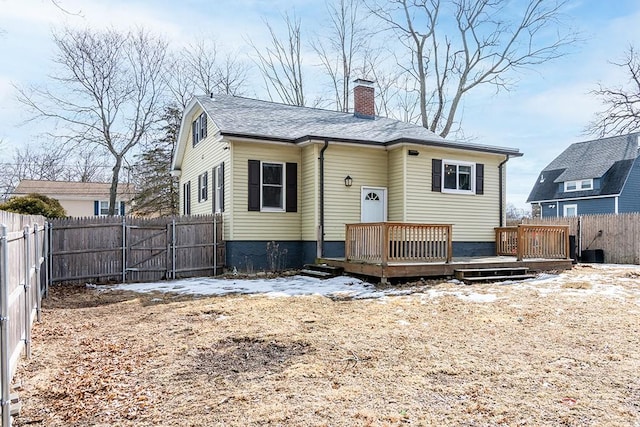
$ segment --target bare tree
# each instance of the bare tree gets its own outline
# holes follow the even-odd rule
[[[365,56],[369,48],[368,44],[369,36],[365,18],[359,9],[360,1],[356,0],[338,0],[334,3],[326,3],[329,20],[329,24],[323,30],[310,44],[319,57],[322,66],[331,82],[336,110],[346,112],[350,110],[350,98],[351,94],[350,84],[354,77],[353,72],[356,63]],[[367,77],[364,74],[357,77]]]
[[[512,71],[534,66],[562,56],[565,48],[576,40],[576,35],[570,32],[562,33],[561,12],[568,0],[528,0],[514,3],[503,0],[382,0],[376,3],[369,2],[369,9],[379,18],[388,29],[395,32],[408,55],[408,63],[399,60],[398,64],[416,81],[422,126],[446,137],[456,122],[457,113],[464,96],[475,88],[485,84],[493,85],[496,91],[509,90],[515,85],[515,81],[510,79]]]
[[[255,52],[257,57],[256,63],[265,83],[270,100],[274,100],[274,91],[278,100],[291,105],[305,106],[305,94],[303,82],[301,21],[295,15],[291,17],[286,13],[283,18],[287,29],[287,36],[283,39],[278,35],[271,24],[265,20],[265,24],[269,31],[271,38],[271,45],[265,48],[259,47],[252,41],[248,42]]]
[[[77,146],[91,146],[108,151],[113,161],[111,178],[109,214],[113,216],[116,212],[116,198],[121,168],[128,153],[148,136],[154,125],[161,117],[163,86],[162,74],[164,67],[167,42],[140,29],[135,32],[120,33],[114,30],[99,31],[66,29],[53,35],[57,50],[54,61],[60,68],[59,73],[50,77],[52,84],[50,88],[18,89],[20,100],[35,113],[35,117],[54,120],[62,131],[55,135],[70,144]]]
[[[220,92],[239,96],[246,89],[249,67],[236,53],[228,53],[221,58],[218,52],[218,47],[214,41],[202,39],[190,45],[168,60],[167,72],[165,74],[169,90],[178,104],[184,108],[195,94],[207,94]]]
[[[605,109],[597,113],[595,119],[587,126],[587,132],[601,136],[626,134],[640,130],[640,56],[633,46],[629,46],[622,62],[612,64],[624,69],[628,76],[628,80],[625,85],[609,88],[600,84],[598,89],[590,92],[600,98]]]
[[[10,159],[0,164],[0,198],[6,199],[13,191],[22,179],[42,180],[85,181],[101,181],[106,177],[104,159],[87,150],[70,152],[67,148],[51,142],[44,146],[28,145],[16,149]]]

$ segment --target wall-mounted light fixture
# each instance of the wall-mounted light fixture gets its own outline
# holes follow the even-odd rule
[[[411,156],[418,156],[420,154],[419,151],[415,150],[408,150],[408,155]]]
[[[351,187],[353,182],[353,178],[348,175],[344,178],[344,183],[346,187]]]
[[[551,204],[547,206],[549,207],[547,208],[551,209],[555,208],[555,205],[553,204]]]

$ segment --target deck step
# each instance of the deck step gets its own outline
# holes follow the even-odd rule
[[[342,275],[344,271],[343,267],[338,267],[330,266],[326,264],[305,264],[303,269],[300,272],[300,274],[324,279],[329,278],[336,277]]]
[[[528,273],[529,267],[508,267],[506,268],[480,268],[460,269],[456,269],[454,273],[456,278],[465,282],[493,281],[504,280],[522,280],[535,277],[536,276]]]
[[[519,275],[494,276],[469,277],[460,279],[466,282],[472,282],[493,281],[516,280],[523,280],[532,278],[537,277],[533,274],[523,274]]]
[[[482,268],[460,269],[455,269],[455,275],[458,279],[474,277],[501,276],[512,275],[516,275],[527,274],[529,267],[497,267],[495,268]]]

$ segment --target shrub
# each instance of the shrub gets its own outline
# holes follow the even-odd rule
[[[24,196],[11,198],[6,202],[0,205],[0,210],[3,210],[26,215],[41,215],[50,218],[61,218],[66,217],[66,211],[57,200],[41,194],[34,193]]]

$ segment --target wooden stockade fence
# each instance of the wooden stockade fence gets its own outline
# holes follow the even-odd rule
[[[525,224],[560,224],[569,226],[569,234],[576,237],[576,253],[580,257],[585,250],[603,250],[604,256],[604,262],[616,264],[640,264],[640,213],[628,213],[624,214],[586,215],[577,217],[557,218],[541,218],[525,219]]]
[[[36,318],[40,321],[40,313],[43,285],[47,281],[42,279],[41,271],[46,255],[46,247],[45,218],[38,216],[26,216],[0,211],[0,380],[1,418],[3,427],[11,425],[11,412],[10,383],[15,373],[20,355],[24,353],[29,357],[31,350],[31,325]]]
[[[95,283],[151,281],[220,274],[225,262],[225,245],[223,240],[222,215],[206,215],[202,216],[169,217],[148,219],[129,217],[96,217],[61,219],[50,221],[49,226],[50,256],[49,261],[50,283],[91,281]]]

